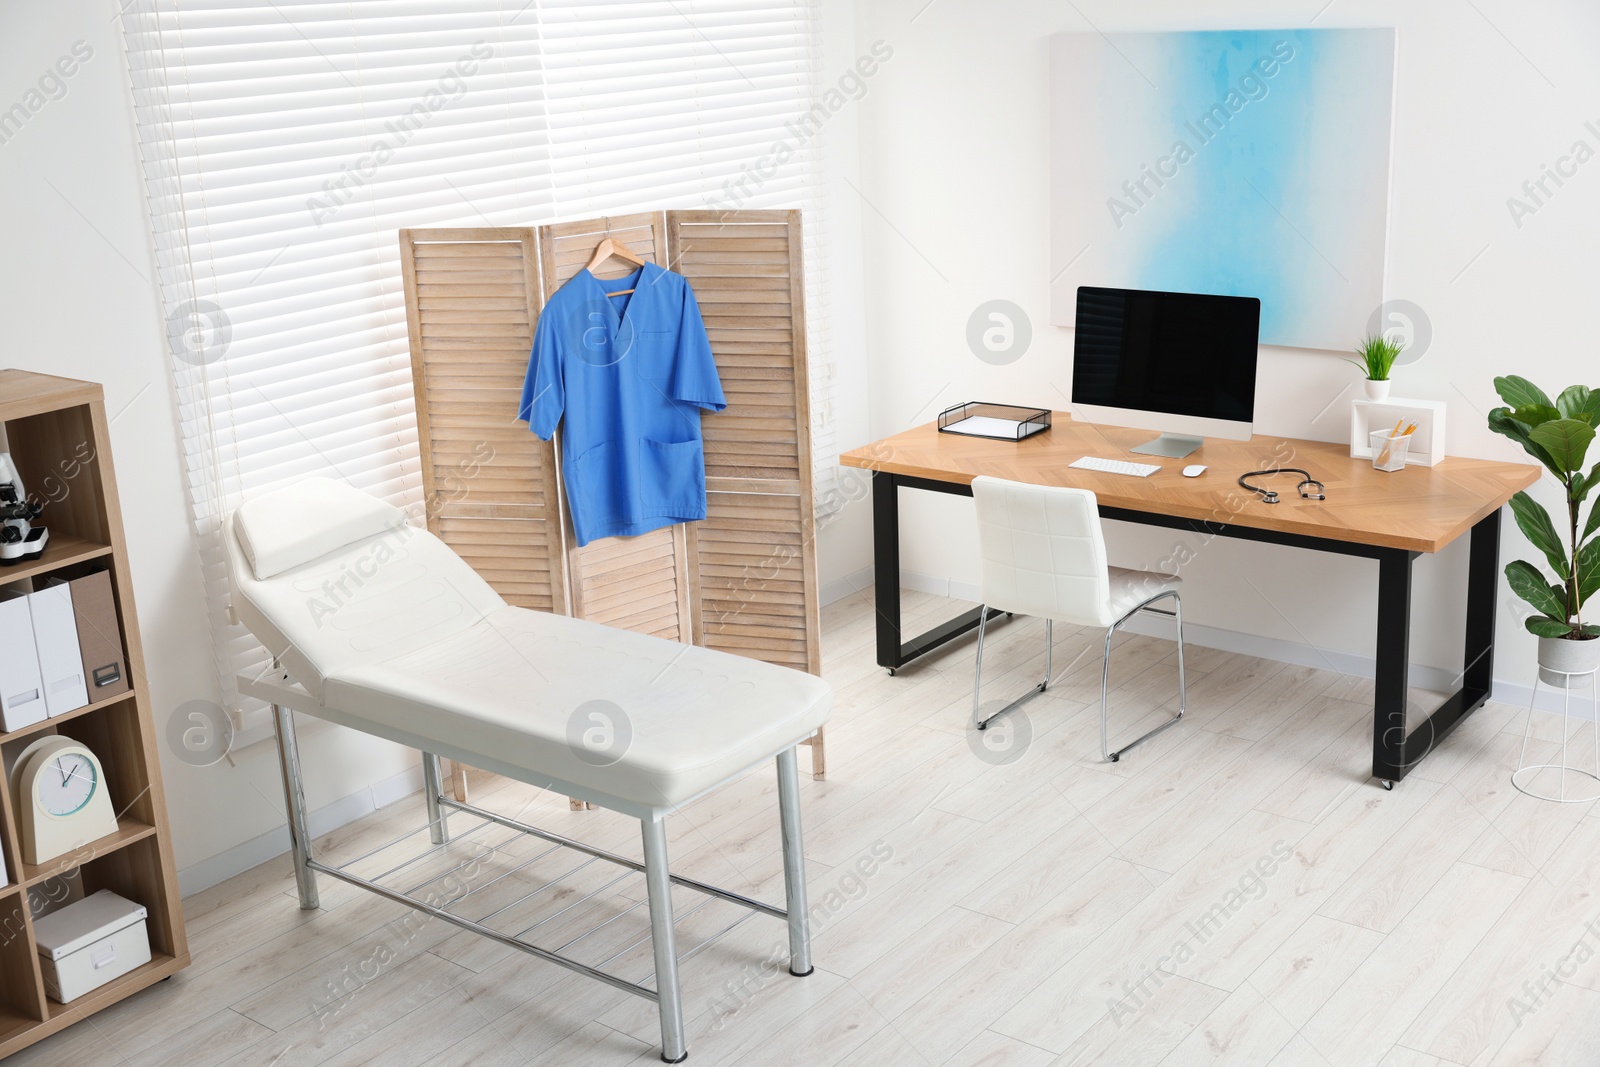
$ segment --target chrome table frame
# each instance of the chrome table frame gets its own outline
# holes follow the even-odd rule
[[[579,868],[601,859],[626,869],[624,876],[641,872],[645,879],[656,988],[615,975],[558,952],[596,931],[592,929],[552,951],[523,938],[548,918],[513,935],[446,910],[455,900],[441,906],[412,894],[446,876],[436,876],[409,891],[396,890],[350,871],[349,867],[421,831],[421,827],[338,867],[316,858],[309,829],[292,706],[275,700],[272,705],[299,901],[303,911],[319,908],[317,874],[330,876],[522,952],[658,1004],[664,1063],[682,1063],[687,1053],[678,965],[758,913],[787,922],[792,976],[803,977],[812,973],[796,750],[793,745],[776,754],[787,907],[779,908],[669,871],[664,817],[670,812],[658,809],[640,817],[644,862],[639,862],[444,796],[438,755],[422,753],[428,832],[434,848],[399,866],[409,866],[449,846],[452,836],[446,817],[452,810],[481,819],[483,826],[500,826],[516,832],[507,841],[529,836],[554,845],[535,860],[562,847],[590,857]],[[751,912],[680,956],[677,950],[670,886],[679,885],[747,909]],[[304,690],[282,687],[289,681],[279,668],[269,680],[240,677],[241,690],[257,695],[281,693],[304,700]],[[600,962],[608,963],[642,943],[642,939]],[[557,884],[556,878],[536,892]],[[396,866],[378,878],[400,870]]]

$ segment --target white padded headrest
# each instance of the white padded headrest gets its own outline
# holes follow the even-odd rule
[[[303,479],[290,486],[249,499],[235,511],[234,532],[257,580],[264,580],[354,543],[364,541],[407,524],[405,513],[383,501],[339,481],[320,476]]]

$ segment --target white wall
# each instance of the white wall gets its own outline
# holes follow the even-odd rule
[[[859,184],[862,167],[862,140],[860,122],[866,104],[893,73],[892,59],[864,81],[860,95],[828,119],[826,150],[829,165],[827,217],[829,241],[827,270],[829,335],[828,342],[835,378],[833,418],[842,452],[872,440],[869,401],[870,351],[865,343],[866,297],[863,275],[863,215],[869,212],[851,186]],[[819,576],[825,584],[858,572],[871,562],[870,509],[859,506],[869,483],[863,472],[845,469],[841,471],[840,489],[853,504],[819,522],[817,542]],[[824,44],[821,73],[830,84],[854,67],[861,56],[870,54],[873,38],[858,27],[852,0],[823,0]]]
[[[930,420],[940,407],[971,398],[1066,407],[1072,331],[1049,325],[1047,37],[1057,32],[1305,26],[1398,26],[1400,46],[1394,138],[1390,295],[1416,302],[1432,318],[1432,347],[1397,380],[1396,394],[1447,401],[1451,454],[1521,460],[1521,450],[1484,429],[1495,374],[1523,373],[1553,391],[1578,380],[1600,386],[1591,308],[1600,225],[1600,160],[1590,162],[1534,215],[1514,225],[1505,200],[1581,137],[1600,150],[1584,120],[1600,120],[1596,50],[1600,43],[1600,13],[1583,2],[1443,4],[1419,2],[1180,2],[1173,0],[978,3],[967,0],[873,2],[857,5],[857,41],[885,39],[896,52],[862,104],[859,177],[863,222],[872,437]],[[1372,654],[1376,566],[1365,561],[1220,540],[1186,568],[1186,616],[1202,624],[1307,646],[1313,659],[1341,665]],[[1344,442],[1357,373],[1335,353],[1269,348],[1263,350],[1257,404],[1259,432]],[[903,564],[907,571],[973,590],[977,579],[975,537],[969,500],[903,492]],[[1413,651],[1419,663],[1459,667],[1464,542],[1418,561]],[[1015,301],[1030,315],[1035,336],[1024,358],[995,368],[973,357],[963,336],[975,306],[994,297]],[[1497,677],[1531,685],[1533,645],[1502,592]],[[1149,566],[1171,553],[1175,534],[1113,523],[1116,563]],[[1505,559],[1530,552],[1507,518]],[[857,507],[848,533],[865,545],[865,507]],[[1550,504],[1557,500],[1549,478],[1536,492]],[[1349,324],[1353,341],[1366,323]]]
[[[0,298],[1,364],[103,383],[156,724],[162,732],[174,710],[189,700],[219,698],[202,597],[199,560],[185,499],[163,324],[150,278],[152,262],[117,5],[109,0],[53,0],[49,3],[11,3],[0,9],[0,111],[23,101],[58,60],[81,41],[93,54],[43,105],[0,148]],[[196,769],[177,760],[163,738],[161,752],[177,861],[187,890],[243,868],[286,848],[282,797],[272,745],[256,745],[235,755],[236,763]],[[337,728],[306,722],[301,734],[311,808],[339,803],[318,821],[355,814],[408,787],[414,761],[403,749]]]

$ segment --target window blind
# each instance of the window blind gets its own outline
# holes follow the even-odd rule
[[[804,209],[816,459],[819,477],[831,479],[835,461],[824,292],[826,227],[821,213],[821,135],[798,141],[790,125],[813,106],[818,84],[816,0],[454,1],[134,0],[121,14],[185,457],[221,683],[248,741],[262,733],[263,717],[242,706],[233,676],[265,667],[265,653],[243,628],[230,623],[221,522],[241,498],[314,473],[329,473],[404,507],[420,507],[420,473],[396,232],[400,227],[515,226],[665,207],[800,207]],[[769,159],[779,143],[793,145],[781,166]]]

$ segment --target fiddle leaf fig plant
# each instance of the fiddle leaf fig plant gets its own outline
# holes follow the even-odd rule
[[[1524,490],[1509,501],[1519,528],[1546,560],[1556,580],[1525,559],[1508,564],[1505,573],[1510,589],[1539,613],[1526,619],[1526,628],[1538,637],[1584,640],[1600,636],[1600,624],[1583,622],[1582,607],[1600,585],[1600,506],[1591,506],[1586,522],[1582,520],[1583,505],[1600,481],[1600,461],[1585,473],[1586,454],[1600,424],[1600,392],[1578,384],[1563,390],[1553,401],[1536,384],[1518,376],[1496,377],[1495,388],[1505,405],[1489,412],[1489,428],[1517,442],[1554,475],[1564,488],[1565,504],[1558,521]]]

